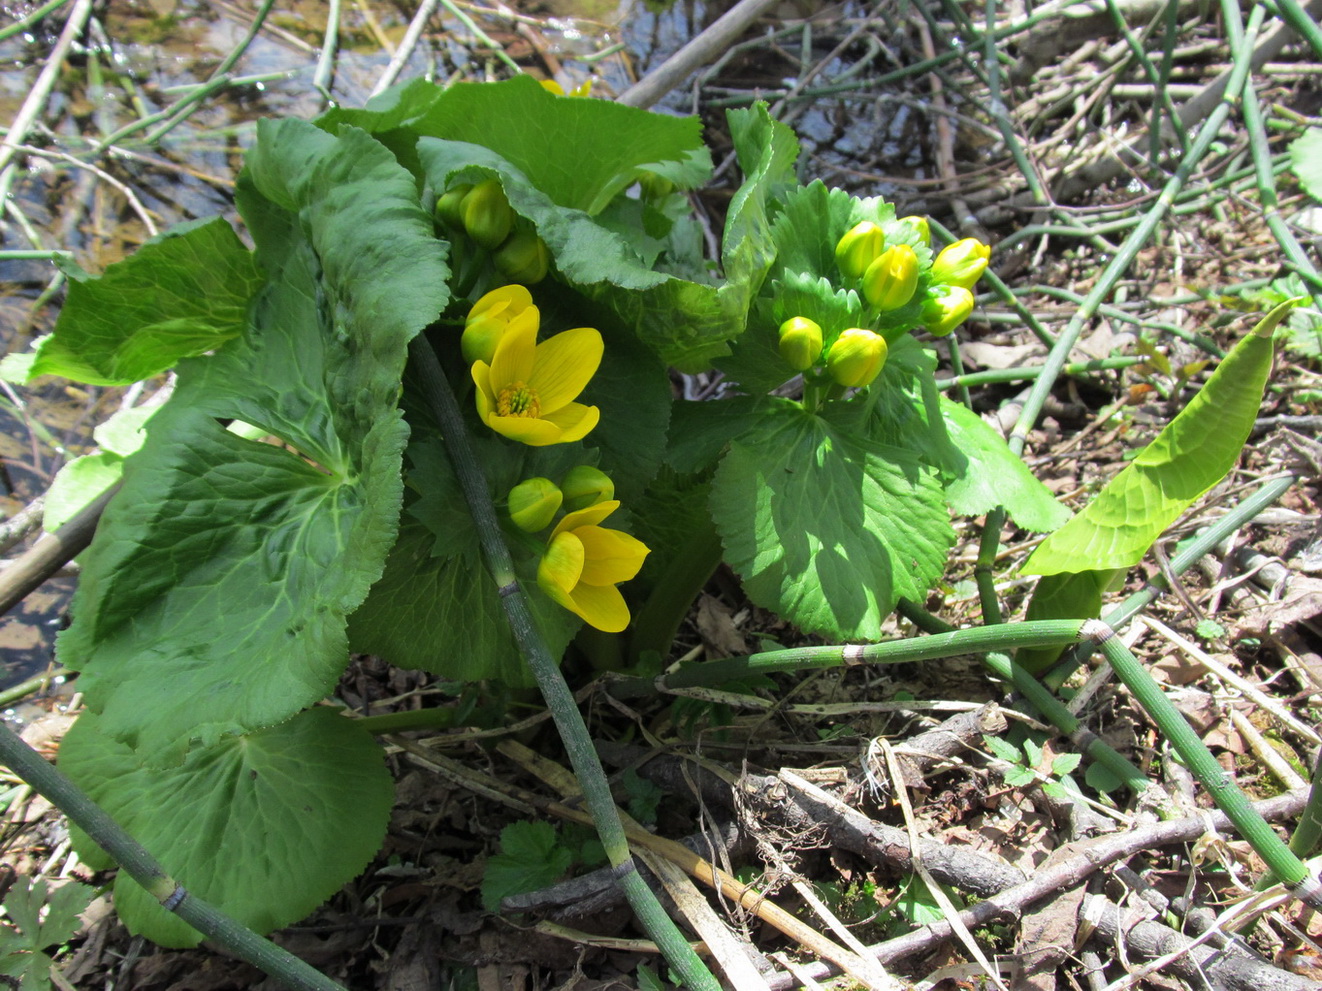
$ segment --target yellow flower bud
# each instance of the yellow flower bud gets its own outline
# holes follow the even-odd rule
[[[512,282],[531,285],[541,281],[548,273],[550,257],[546,244],[535,232],[528,230],[519,230],[510,235],[492,256],[496,269]]]
[[[897,223],[910,229],[915,235],[917,240],[925,245],[930,246],[930,226],[927,218],[919,215],[912,215],[899,219]]]
[[[470,310],[461,339],[461,352],[466,362],[471,365],[476,361],[491,363],[497,344],[512,324],[530,322],[535,328],[539,323],[539,312],[533,304],[530,292],[523,285],[507,285],[491,291],[484,295]]]
[[[884,243],[884,235],[882,229],[876,224],[870,221],[863,221],[851,228],[840,240],[835,249],[835,257],[839,268],[843,275],[851,279],[861,277],[873,261],[881,254]]]
[[[943,284],[971,289],[987,268],[991,250],[989,246],[973,238],[966,238],[955,242],[941,251],[934,261],[931,270],[932,284]]]
[[[614,499],[614,485],[612,480],[603,472],[593,466],[581,465],[570,470],[563,479],[560,487],[564,497],[564,506],[567,512],[574,512],[607,501]]]
[[[883,368],[887,357],[888,349],[885,339],[870,330],[854,328],[845,330],[830,348],[826,360],[827,370],[835,382],[846,387],[864,387],[874,381]]]
[[[908,244],[898,244],[889,248],[869,266],[863,276],[862,287],[864,295],[871,304],[882,312],[894,310],[904,306],[910,302],[916,289],[919,275],[917,255]]]
[[[511,489],[508,498],[508,510],[513,523],[525,532],[534,533],[543,529],[549,525],[562,504],[563,496],[561,490],[545,477],[534,477],[525,480]]]
[[[508,236],[513,225],[514,215],[499,180],[490,179],[474,186],[463,199],[460,205],[462,224],[470,237],[480,245],[490,250],[497,248]]]
[[[463,200],[472,189],[472,184],[459,184],[439,197],[434,208],[434,217],[450,229],[458,230],[462,229],[463,224],[460,206]]]
[[[935,336],[945,336],[968,317],[974,306],[974,298],[970,290],[960,286],[943,285],[934,287],[922,306],[922,320],[926,328]]]
[[[669,179],[652,172],[644,172],[639,175],[638,179],[642,196],[645,200],[654,201],[664,198],[674,191],[675,186]]]
[[[795,372],[802,372],[810,368],[820,359],[823,346],[823,334],[820,326],[812,320],[801,316],[796,316],[785,321],[779,328],[779,354]]]

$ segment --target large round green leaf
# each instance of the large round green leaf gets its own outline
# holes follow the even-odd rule
[[[75,723],[62,744],[59,765],[162,863],[166,870],[190,892],[214,904],[246,926],[264,934],[305,917],[366,866],[382,842],[393,798],[393,785],[379,746],[359,727],[330,708],[303,711],[282,724],[191,751],[181,766],[150,768],[142,754],[101,731],[101,717],[86,713]],[[202,935],[164,908],[123,871],[114,885],[116,910],[129,929],[166,947],[196,946]],[[73,827],[74,846],[89,865],[106,869],[112,862],[85,834]]]

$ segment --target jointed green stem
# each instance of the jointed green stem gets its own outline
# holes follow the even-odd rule
[[[1277,879],[1293,890],[1295,895],[1314,907],[1322,907],[1322,885],[1252,806],[1244,794],[1130,651],[1107,625],[1098,620],[1086,624],[1085,630],[1094,636],[1114,671],[1157,725],[1183,761],[1207,789],[1216,804],[1232,821],[1241,835],[1250,843]]]
[[[579,709],[534,620],[525,597],[517,581],[510,552],[504,541],[482,469],[471,449],[460,409],[432,347],[422,335],[410,344],[410,354],[416,364],[474,521],[486,564],[492,576],[519,649],[531,669],[557,727],[604,848],[631,906],[648,932],[689,988],[717,991],[721,988],[638,874],[607,781]]]

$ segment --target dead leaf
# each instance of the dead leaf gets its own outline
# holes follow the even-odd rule
[[[1270,635],[1292,625],[1312,619],[1322,613],[1322,579],[1304,575],[1295,575],[1290,580],[1287,593],[1281,601],[1267,603],[1249,610],[1244,614],[1236,628],[1236,636],[1255,636]]]
[[[708,652],[709,657],[715,659],[739,655],[747,652],[746,644],[743,636],[736,627],[729,607],[713,596],[704,594],[700,600],[695,622]]]

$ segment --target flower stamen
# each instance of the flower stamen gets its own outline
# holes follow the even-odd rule
[[[539,418],[541,413],[540,404],[537,392],[524,383],[516,381],[503,388],[497,396],[497,415],[531,418]]]

